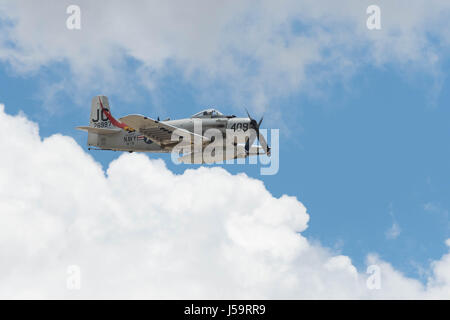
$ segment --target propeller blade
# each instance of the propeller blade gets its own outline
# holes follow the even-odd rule
[[[252,120],[252,118],[249,113],[246,107],[245,109],[249,119]]]
[[[250,133],[250,135],[247,140],[245,145],[245,149],[247,152],[247,154],[250,150],[251,145],[252,146],[254,142],[257,138],[257,135],[256,130],[251,130]]]
[[[245,108],[247,114],[249,119],[250,119],[250,124],[252,128],[256,131],[256,137],[261,146],[269,157],[270,155],[270,148],[267,143],[263,135],[260,134],[259,129],[264,117],[261,117],[260,121],[256,123],[256,120],[251,117],[247,109]],[[255,137],[252,138],[254,139],[248,139],[245,146],[245,150],[248,152],[251,145],[250,143],[253,143]]]
[[[262,116],[258,124],[258,130],[262,122],[264,117]]]
[[[261,135],[258,128],[257,133],[258,140],[261,145],[261,146],[264,150],[269,157],[270,155],[270,148],[267,143],[267,142],[262,134]]]

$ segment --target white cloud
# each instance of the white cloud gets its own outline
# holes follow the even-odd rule
[[[395,239],[399,236],[401,232],[401,228],[399,227],[398,223],[394,221],[392,225],[386,232],[386,238],[389,239]]]
[[[262,182],[242,174],[233,175],[220,168],[201,168],[176,175],[167,169],[163,161],[150,159],[142,154],[125,154],[111,163],[106,173],[72,138],[58,134],[44,139],[40,138],[37,125],[27,120],[24,115],[11,116],[4,112],[4,107],[0,104],[0,121],[5,132],[15,133],[0,135],[0,149],[4,151],[0,160],[0,278],[0,298],[374,298],[406,298],[415,297],[450,298],[450,253],[433,263],[427,286],[404,276],[387,263],[369,255],[368,263],[381,265],[382,290],[367,290],[365,270],[358,272],[348,256],[335,255],[328,249],[312,243],[302,235],[310,218],[305,208],[295,197],[283,196],[277,199],[267,191]],[[66,288],[67,268],[73,265],[81,267],[81,290],[71,291]]]
[[[382,15],[382,30],[370,31],[366,28],[366,8],[373,2],[356,0],[338,1],[261,1],[257,3],[233,0],[224,2],[198,1],[134,1],[133,5],[120,1],[77,1],[82,11],[82,31],[69,31],[66,27],[66,9],[70,1],[40,1],[38,6],[34,1],[4,1],[0,6],[0,16],[9,21],[0,25],[0,59],[8,62],[18,71],[28,73],[56,63],[68,63],[72,72],[64,77],[73,78],[72,91],[78,86],[97,91],[120,90],[131,95],[138,82],[152,90],[158,87],[159,79],[178,70],[186,81],[205,92],[203,100],[211,102],[211,96],[222,95],[223,100],[232,95],[234,103],[261,109],[268,107],[272,98],[303,90],[314,95],[334,79],[347,79],[363,64],[382,66],[388,64],[400,66],[406,72],[419,69],[440,76],[440,63],[450,42],[448,14],[450,10],[450,3],[445,0],[419,1],[378,1]],[[135,67],[127,67],[126,57],[135,62]],[[218,89],[213,85],[220,84]]]

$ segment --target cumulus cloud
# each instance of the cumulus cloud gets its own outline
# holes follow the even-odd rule
[[[404,276],[387,263],[372,255],[368,259],[368,264],[378,264],[381,269],[381,290],[369,290],[366,285],[367,276],[363,270],[359,272],[347,256],[333,254],[331,250],[311,242],[301,234],[307,227],[309,216],[304,206],[296,198],[285,195],[275,199],[260,181],[241,174],[233,175],[221,168],[203,167],[177,175],[168,170],[163,161],[150,159],[143,154],[124,154],[110,164],[106,171],[70,137],[57,134],[44,139],[40,137],[38,127],[22,114],[12,116],[5,113],[4,106],[0,104],[0,121],[5,131],[15,135],[0,135],[0,147],[3,152],[0,160],[0,298],[330,298],[450,298],[450,253],[432,264],[431,276],[426,285]],[[75,265],[81,272],[81,290],[69,290],[66,284]]]
[[[378,1],[382,16],[382,30],[371,31],[366,28],[366,8],[373,2],[356,0],[336,1],[269,1],[247,2],[234,0],[223,2],[199,1],[134,1],[133,5],[120,1],[76,1],[82,11],[82,30],[70,32],[66,27],[66,8],[73,2],[45,0],[38,3],[22,0],[1,2],[0,7],[0,60],[10,63],[16,71],[28,73],[56,64],[67,64],[71,71],[70,77],[64,73],[66,78],[74,77],[73,85],[98,91],[110,87],[130,93],[135,89],[132,84],[138,83],[154,92],[163,76],[182,74],[183,80],[207,93],[208,97],[213,94],[233,97],[234,102],[261,109],[266,108],[273,98],[304,90],[312,94],[320,92],[322,87],[336,79],[347,79],[363,64],[382,66],[388,64],[401,66],[403,71],[420,69],[440,76],[439,66],[450,40],[448,15],[450,6],[447,0],[417,1]],[[219,83],[220,90],[214,90]]]

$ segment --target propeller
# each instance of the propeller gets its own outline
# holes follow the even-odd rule
[[[261,124],[263,120],[263,116],[258,123],[254,118],[253,119],[250,115],[247,109],[245,109],[249,119],[250,119],[250,128],[256,131],[258,141],[261,145],[263,149],[269,157],[271,149],[268,145],[263,135],[260,134],[259,129]],[[250,138],[247,142],[246,147],[245,147],[247,151],[249,151],[250,145]],[[252,142],[253,143],[254,139]]]

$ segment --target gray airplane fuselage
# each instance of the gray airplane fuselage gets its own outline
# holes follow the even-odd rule
[[[101,134],[89,134],[88,142],[88,146],[108,150],[122,151],[151,152],[160,153],[171,152],[172,147],[163,147],[146,137],[138,131],[132,132],[122,130],[116,133],[107,135]],[[203,135],[210,129],[216,129],[220,131],[224,139],[226,138],[226,131],[230,130],[236,135],[242,134],[245,135],[250,126],[250,122],[249,118],[245,118],[225,117],[207,118],[189,118],[173,120],[159,121],[191,132]],[[198,132],[195,130],[201,130]]]

